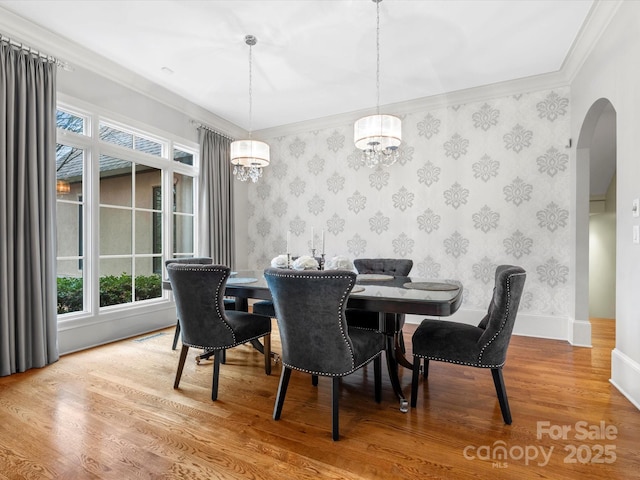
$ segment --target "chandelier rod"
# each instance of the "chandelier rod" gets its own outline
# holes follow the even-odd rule
[[[376,27],[376,49],[377,55],[376,60],[377,64],[376,73],[376,87],[377,91],[376,112],[379,116],[380,112],[380,13],[379,15],[380,1],[382,0],[373,0],[376,4],[376,14],[377,18]]]
[[[252,48],[257,42],[257,38],[252,35],[245,35],[245,41],[248,46],[249,44],[249,139],[252,135]]]

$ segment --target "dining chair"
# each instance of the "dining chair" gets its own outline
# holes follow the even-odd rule
[[[411,398],[411,406],[416,408],[420,366],[421,360],[424,360],[424,378],[428,377],[429,360],[445,362],[474,367],[491,369],[492,375],[504,422],[508,424],[513,423],[502,372],[526,277],[526,271],[518,266],[502,265],[496,268],[493,295],[486,314],[477,326],[457,322],[431,319],[424,319],[412,336],[413,356],[413,364]]]
[[[383,258],[360,258],[353,261],[358,274],[381,274],[395,276],[408,276],[413,266],[413,261],[409,259]],[[347,323],[350,327],[379,330],[379,312],[349,309],[346,310]],[[393,322],[395,330],[395,348],[397,360],[407,368],[413,368],[404,355],[406,350],[402,331],[405,321],[405,314],[391,314],[386,314],[387,322]]]
[[[322,376],[332,377],[332,437],[335,442],[339,439],[339,380],[373,361],[374,368],[374,386],[376,403],[381,401],[381,354],[385,347],[384,335],[380,332],[348,328],[345,317],[345,306],[356,279],[355,273],[346,271],[298,271],[268,268],[264,275],[272,295],[282,346],[281,358],[283,366],[279,384],[273,416],[276,421],[280,419],[292,369],[311,374],[313,379]]]
[[[212,400],[216,400],[218,392],[218,381],[221,358],[225,350],[262,337],[264,346],[264,368],[267,375],[271,374],[270,348],[271,318],[246,312],[225,310],[223,299],[227,280],[230,274],[230,269],[224,265],[186,264],[172,263],[166,266],[175,299],[182,335],[182,347],[174,384],[174,388],[178,388],[187,354],[190,347],[202,349],[213,353],[214,358]]]
[[[252,313],[262,315],[272,318],[276,317],[275,316],[275,311],[274,306],[272,301],[268,300],[263,300],[254,303],[252,307]]]
[[[188,258],[177,258],[169,259],[165,261],[165,267],[171,263],[190,264],[213,264],[213,261],[211,257],[192,257]],[[172,351],[176,349],[178,340],[180,337],[180,324],[177,319],[176,325],[172,347]],[[235,301],[231,299],[226,299],[225,297],[224,302],[225,309],[230,310],[235,310]]]

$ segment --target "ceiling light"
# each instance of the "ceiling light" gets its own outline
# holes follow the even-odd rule
[[[231,162],[234,166],[233,173],[238,180],[245,181],[250,180],[255,183],[261,177],[263,168],[269,165],[270,161],[270,156],[269,145],[264,142],[251,139],[252,127],[252,48],[257,42],[257,38],[252,35],[245,35],[245,42],[249,47],[249,120],[250,124],[249,131],[249,139],[245,140],[240,140],[232,142],[230,147],[231,155]]]
[[[59,195],[65,195],[70,193],[71,189],[70,184],[68,181],[59,179],[56,184],[56,193]]]
[[[370,167],[375,167],[379,165],[386,166],[392,165],[397,160],[399,155],[398,148],[401,143],[401,119],[392,115],[381,115],[379,106],[380,101],[380,26],[379,3],[383,0],[372,0],[376,5],[376,13],[377,17],[376,32],[377,68],[376,73],[377,105],[376,115],[365,116],[354,123],[354,142],[356,147],[363,151],[363,158],[364,164]]]

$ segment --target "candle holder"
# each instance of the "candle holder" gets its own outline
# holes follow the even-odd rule
[[[291,269],[291,254],[289,253],[287,253],[287,260],[286,267],[287,269]]]
[[[320,257],[319,268],[319,270],[324,270],[325,264],[325,253],[322,253]]]

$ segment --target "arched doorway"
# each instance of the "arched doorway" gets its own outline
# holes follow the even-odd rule
[[[616,112],[610,101],[603,98],[593,104],[584,119],[577,144],[576,158],[577,166],[576,210],[577,220],[576,242],[577,250],[576,275],[576,319],[601,318],[615,319],[616,239],[615,217],[616,207]],[[588,341],[579,335],[577,344],[590,344],[591,331],[589,327]]]

